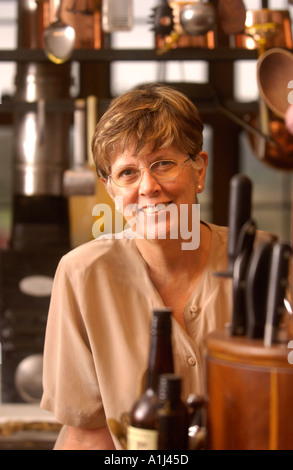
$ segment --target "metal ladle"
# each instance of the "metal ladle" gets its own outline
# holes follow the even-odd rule
[[[62,0],[60,0],[59,5],[57,8],[55,20],[44,30],[44,49],[46,54],[51,61],[57,64],[61,64],[67,61],[71,55],[74,47],[75,41],[75,31],[73,27],[64,23],[61,18],[61,10]]]

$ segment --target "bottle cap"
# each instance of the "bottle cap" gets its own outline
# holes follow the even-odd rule
[[[172,309],[168,308],[157,308],[153,310],[153,315],[151,327],[151,334],[170,334],[172,326],[171,318],[172,314]]]
[[[159,385],[158,392],[159,400],[162,401],[167,399],[169,400],[180,399],[181,393],[181,384],[182,380],[181,377],[175,374],[162,374],[159,378]]]
[[[167,317],[172,315],[172,309],[168,307],[163,307],[159,308],[154,308],[153,311],[153,315],[157,316],[158,317]]]

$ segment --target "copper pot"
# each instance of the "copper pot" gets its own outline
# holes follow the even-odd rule
[[[236,35],[236,47],[248,49],[252,50],[260,48],[259,39],[259,35],[265,35],[266,45],[266,49],[273,47],[284,47],[289,49],[293,47],[290,14],[288,10],[273,10],[264,8],[260,10],[248,10],[246,13],[245,34]]]
[[[260,147],[257,139],[251,138],[252,145],[258,157],[266,163],[279,169],[293,169],[293,137],[286,128],[285,120],[286,112],[289,106],[289,96],[290,90],[289,85],[293,76],[293,55],[288,51],[282,48],[270,48],[260,56],[257,66],[257,77],[259,90],[261,99],[268,108],[269,130],[270,136],[278,145],[272,145],[268,142]]]
[[[271,167],[281,170],[293,170],[293,137],[286,129],[285,122],[272,113],[269,113],[269,118],[270,138],[277,143],[275,144],[268,141],[266,142],[260,137],[250,134],[249,137],[252,148],[259,160]],[[258,127],[257,121],[259,116],[255,115],[251,117],[250,124],[254,127]]]

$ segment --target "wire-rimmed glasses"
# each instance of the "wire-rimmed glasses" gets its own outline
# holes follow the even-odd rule
[[[142,170],[147,169],[150,173],[158,182],[171,181],[175,179],[179,173],[181,169],[192,157],[190,155],[185,161],[181,162],[173,160],[159,160],[152,163],[149,167],[145,167],[139,168],[133,165],[126,165],[119,168],[113,172],[108,177],[108,181],[112,182],[119,187],[124,188],[133,188],[138,186],[140,182],[142,175]]]

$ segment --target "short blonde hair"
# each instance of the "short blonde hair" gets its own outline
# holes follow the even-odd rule
[[[142,149],[147,146],[150,152],[165,148],[173,147],[184,153],[195,156],[202,150],[203,140],[203,124],[198,111],[194,104],[182,93],[169,86],[158,84],[148,84],[136,88],[114,99],[109,108],[98,122],[92,142],[92,149],[98,175],[103,178],[107,178],[111,172],[111,166],[113,159],[117,154],[122,153],[128,148],[133,148],[135,155],[139,155]]]

